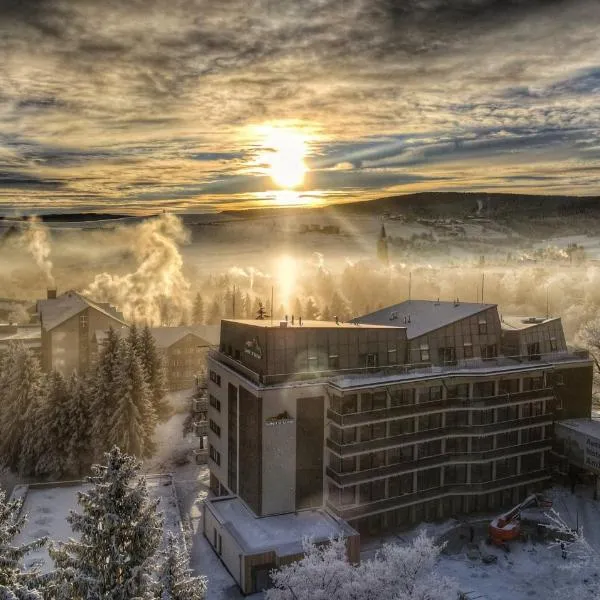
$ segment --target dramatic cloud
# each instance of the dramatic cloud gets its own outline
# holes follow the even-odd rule
[[[600,85],[600,6],[593,0],[235,0],[214,3],[209,0],[79,0],[0,0],[0,210],[90,207],[144,212],[164,206],[194,209],[272,201],[278,192],[258,165],[262,142],[257,127],[278,123],[306,133],[310,174],[300,191],[335,201],[427,189],[494,189],[600,194],[595,164],[599,153],[600,107],[596,100]]]

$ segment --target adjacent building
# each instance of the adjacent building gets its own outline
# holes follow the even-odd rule
[[[219,348],[209,354],[209,460],[211,489],[218,496],[236,497],[256,519],[306,511],[324,511],[364,534],[424,521],[497,508],[514,503],[548,483],[554,422],[591,415],[592,364],[586,352],[568,350],[559,319],[501,318],[495,304],[416,301],[404,302],[359,318],[349,323],[223,320]],[[216,502],[211,508],[214,519],[228,521]],[[212,534],[205,523],[205,533],[212,542]]]

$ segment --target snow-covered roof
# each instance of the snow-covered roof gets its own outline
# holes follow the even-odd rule
[[[41,347],[41,328],[39,324],[35,325],[21,325],[13,327],[0,327],[0,350],[7,346],[11,342],[21,342],[30,348],[33,347]]]
[[[600,421],[595,419],[575,418],[576,419],[571,419],[559,421],[556,425],[557,425],[600,440]]]
[[[474,315],[498,305],[492,304],[419,300],[408,300],[398,304],[387,307],[360,317],[356,317],[353,321],[366,325],[392,326],[403,327],[407,328],[407,338],[412,339]]]
[[[44,328],[48,331],[56,327],[87,308],[92,308],[117,321],[123,325],[127,325],[121,314],[107,303],[98,303],[91,300],[76,291],[70,290],[55,298],[39,300],[37,304],[37,310],[40,315],[41,322]]]
[[[550,318],[543,317],[521,316],[508,316],[502,315],[501,326],[503,330],[521,330],[554,321],[559,321],[561,317],[548,317]]]
[[[169,347],[189,334],[195,335],[205,341],[210,345],[218,345],[220,337],[220,326],[214,325],[199,326],[195,325],[193,326],[161,327],[152,327],[151,331],[156,341],[158,347],[165,348]]]
[[[295,319],[293,326],[290,319],[286,324],[285,320],[265,318],[264,320],[254,319],[222,319],[226,322],[231,322],[258,327],[269,328],[274,328],[278,329],[284,327],[289,329],[332,328],[351,328],[355,329],[359,327],[366,328],[390,328],[394,324],[364,324],[352,322],[342,322],[314,320],[302,320],[301,325],[297,319]]]
[[[331,537],[357,535],[351,527],[342,521],[336,519],[324,511],[316,509],[264,517],[256,517],[237,496],[206,500],[215,516],[236,539],[245,552],[254,554],[264,551],[274,550],[282,557],[302,552],[302,540],[307,537],[312,539],[316,542],[329,540]]]

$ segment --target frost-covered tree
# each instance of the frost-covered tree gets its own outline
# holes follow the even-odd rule
[[[192,323],[196,325],[200,325],[204,324],[204,302],[202,296],[197,292],[193,303],[192,314]]]
[[[151,394],[145,379],[145,375],[139,357],[128,343],[121,343],[119,347],[118,358],[119,370],[116,380],[115,403],[113,412],[109,417],[108,443],[112,446],[119,446],[125,453],[140,457],[150,457],[154,451],[153,437],[157,421],[156,414],[152,404]]]
[[[374,559],[365,561],[358,565],[353,565],[347,560],[345,539],[339,538],[320,546],[305,542],[304,547],[305,556],[298,562],[287,565],[272,573],[274,588],[267,591],[266,600],[453,600],[457,595],[457,587],[453,580],[439,576],[435,571],[435,564],[442,549],[422,533],[407,547],[390,544],[385,545]]]
[[[68,470],[69,443],[73,425],[70,421],[71,414],[70,409],[70,398],[67,383],[63,375],[57,371],[53,371],[48,375],[47,388],[44,400],[40,405],[35,419],[35,428],[30,435],[37,435],[39,442],[39,454],[35,469],[36,474],[47,475],[60,479]],[[32,439],[30,443],[34,444],[36,440]]]
[[[217,298],[214,298],[209,310],[207,317],[207,324],[214,325],[219,323],[222,315],[221,308]]]
[[[297,319],[299,316],[303,316],[303,308],[301,302],[299,298],[296,298],[294,302],[293,313],[292,313]]]
[[[96,459],[104,452],[110,448],[109,435],[112,415],[114,414],[117,402],[117,388],[120,371],[119,356],[119,349],[123,342],[119,338],[116,332],[110,327],[104,346],[101,351],[93,381],[91,411],[94,416],[92,427],[92,438],[96,447],[94,448]]]
[[[90,404],[90,385],[88,379],[73,373],[68,382],[69,406],[69,435],[67,445],[67,470],[75,476],[79,476],[89,467],[92,458],[90,450],[91,421]]]
[[[167,419],[171,413],[171,408],[165,397],[166,393],[164,361],[157,348],[155,340],[150,328],[146,324],[139,338],[139,356],[143,370],[146,383],[149,389],[152,405],[157,416],[161,420]]]
[[[189,567],[189,556],[181,544],[173,534],[169,534],[166,549],[159,554],[158,560],[159,568],[156,589],[156,598],[160,600],[205,600],[207,587],[207,578],[203,576],[192,576]]]
[[[315,303],[311,297],[309,297],[306,302],[305,307],[304,319],[308,320],[312,320],[316,319],[319,311]]]
[[[115,447],[105,455],[105,464],[92,466],[92,474],[87,480],[93,485],[89,491],[78,493],[78,501],[82,512],[71,511],[67,519],[74,533],[79,534],[79,540],[72,539],[50,549],[50,553],[57,567],[54,597],[74,600],[128,600],[148,598],[151,588],[150,570],[152,558],[155,554],[162,538],[163,525],[161,516],[157,512],[158,500],[150,501],[145,478],[140,473],[141,464]]]
[[[5,600],[42,600],[43,596],[39,590],[40,582],[36,571],[23,572],[22,567],[23,561],[28,553],[41,547],[46,544],[47,538],[42,538],[26,544],[18,546],[13,543],[14,538],[21,532],[27,517],[21,512],[23,500],[6,500],[4,491],[0,490],[0,599]]]
[[[0,384],[0,460],[3,466],[15,471],[19,468],[24,447],[24,436],[27,423],[33,419],[32,412],[40,395],[43,391],[42,374],[38,360],[30,351],[20,344],[10,345],[2,364],[2,376]]]

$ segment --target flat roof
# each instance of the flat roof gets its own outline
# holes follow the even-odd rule
[[[302,553],[303,539],[309,538],[316,542],[328,540],[333,537],[356,535],[356,531],[343,521],[337,519],[323,510],[316,509],[263,517],[256,517],[238,497],[219,497],[205,500],[215,516],[221,523],[235,538],[245,553],[254,554],[274,550],[281,556],[285,556]]]
[[[289,319],[286,325],[282,326],[281,324],[286,322],[280,319],[272,319],[268,318],[263,320],[253,319],[223,319],[223,321],[258,327],[280,329],[280,328],[297,329],[324,328],[329,328],[334,329],[338,328],[349,329],[372,329],[377,328],[384,329],[397,328],[393,326],[385,324],[380,325],[376,324],[362,324],[351,322],[343,322],[311,320],[302,320],[301,326],[296,318],[293,325]]]
[[[501,321],[501,327],[505,330],[521,330],[536,326],[538,325],[560,320],[560,317],[549,317],[515,316],[504,316],[503,314]]]
[[[560,421],[556,424],[571,430],[600,440],[600,420],[580,418],[571,419]]]
[[[496,308],[497,304],[489,304],[420,300],[408,300],[356,318],[352,321],[367,325],[382,325],[402,327],[407,328],[407,339],[412,339],[492,308]]]

